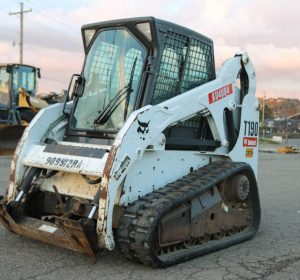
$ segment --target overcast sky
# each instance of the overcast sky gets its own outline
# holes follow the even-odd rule
[[[24,63],[34,65],[42,69],[42,78],[39,83],[39,92],[59,91],[67,88],[71,74],[80,72],[84,58],[80,28],[84,24],[106,20],[121,18],[141,16],[153,16],[180,24],[195,30],[213,39],[214,43],[216,67],[219,68],[223,61],[242,49],[249,53],[257,72],[257,95],[262,97],[264,90],[267,97],[281,97],[300,98],[300,34],[299,25],[300,1],[296,0],[285,1],[281,0],[156,0],[55,0],[48,1],[42,0],[24,0],[24,6],[26,10],[32,8],[32,12],[25,14],[24,27]],[[8,16],[9,11],[14,12],[19,11],[19,0],[0,0],[0,62],[19,62],[19,16]]]

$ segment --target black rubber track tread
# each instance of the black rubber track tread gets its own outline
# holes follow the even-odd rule
[[[117,233],[117,243],[122,253],[128,258],[150,266],[159,267],[169,266],[212,252],[241,242],[249,239],[254,236],[258,229],[260,221],[260,207],[259,198],[255,176],[250,165],[241,162],[221,161],[216,161],[199,169],[194,171],[180,179],[167,185],[164,187],[142,197],[129,206],[121,219]],[[160,219],[171,210],[197,196],[233,175],[240,172],[244,173],[249,177],[251,188],[250,199],[253,203],[254,217],[250,228],[228,238],[204,245],[198,246],[191,249],[187,249],[163,259],[156,255],[155,250],[155,232]]]

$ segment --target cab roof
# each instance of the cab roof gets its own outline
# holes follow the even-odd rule
[[[30,67],[36,69],[40,69],[40,68],[30,65],[26,64],[14,63],[0,63],[0,67],[7,66],[23,66]]]

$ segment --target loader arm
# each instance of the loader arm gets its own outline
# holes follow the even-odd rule
[[[221,142],[221,146],[213,152],[206,152],[211,154],[218,155],[226,154],[231,160],[240,159],[242,137],[239,137],[235,148],[229,152],[228,148],[229,144],[227,137],[223,120],[224,109],[235,110],[237,105],[234,100],[236,80],[242,68],[245,69],[249,83],[246,95],[244,101],[251,105],[246,108],[241,104],[242,109],[241,126],[251,115],[251,120],[258,114],[254,113],[258,110],[258,102],[255,97],[256,79],[255,72],[247,53],[244,53],[228,60],[224,63],[218,74],[216,79],[155,106],[147,106],[132,113],[117,135],[110,151],[103,173],[102,181],[101,185],[102,189],[99,204],[99,208],[97,228],[101,246],[110,249],[114,249],[114,241],[112,229],[112,215],[115,202],[123,181],[133,164],[141,158],[146,149],[150,147],[154,150],[164,149],[165,141],[163,133],[165,128],[177,122],[208,109],[210,123],[214,137]],[[257,168],[256,164],[257,152],[253,157],[245,159],[252,167],[255,172]],[[242,128],[239,133],[243,133]]]
[[[59,104],[54,104],[53,106],[45,108],[38,112],[37,116],[33,120],[27,127],[24,132],[16,148],[13,158],[10,170],[10,180],[8,189],[7,202],[12,201],[15,197],[17,189],[20,185],[26,171],[26,167],[23,162],[24,157],[26,156],[31,148],[36,146],[42,142],[44,136],[52,125],[61,119],[65,119],[67,117],[62,113],[63,106],[62,102]],[[58,138],[64,136],[61,131],[55,136]],[[70,110],[70,103],[67,108]],[[65,127],[65,121],[63,125]]]

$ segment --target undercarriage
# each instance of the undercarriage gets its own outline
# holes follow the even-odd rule
[[[255,177],[250,167],[244,163],[221,162],[215,162],[193,172],[179,180],[169,184],[165,187],[141,198],[126,209],[118,230],[118,244],[122,253],[128,258],[148,265],[161,267],[168,266],[242,242],[254,236],[258,228],[260,220],[260,205]],[[243,199],[238,198],[234,193],[242,193]],[[238,184],[232,184],[235,178],[239,180]]]

